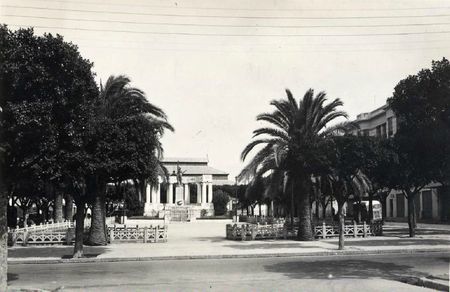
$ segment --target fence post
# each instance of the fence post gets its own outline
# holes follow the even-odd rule
[[[68,228],[66,232],[66,236],[65,237],[66,241],[66,245],[70,245],[71,244],[70,235],[70,229]]]
[[[146,243],[147,243],[148,232],[148,228],[146,227],[144,227],[144,235],[143,242]]]
[[[327,236],[326,229],[326,224],[327,223],[323,222],[322,227],[322,238],[325,239],[326,239],[326,234]]]
[[[23,246],[26,246],[27,245],[28,237],[28,232],[25,230],[23,233]]]
[[[357,224],[355,220],[353,222],[353,227],[354,231],[353,229],[354,237],[357,238]]]
[[[110,243],[113,243],[114,239],[114,236],[115,228],[111,228],[113,229],[110,229]]]
[[[155,238],[154,236],[155,240],[155,243],[158,242],[159,232],[159,226],[158,224],[155,228]]]
[[[367,228],[366,223],[364,220],[363,225],[363,237],[366,237]]]

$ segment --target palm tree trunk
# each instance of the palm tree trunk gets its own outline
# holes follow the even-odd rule
[[[341,250],[345,249],[344,248],[344,235],[345,221],[343,207],[343,203],[342,203],[338,201],[338,205],[339,223],[339,245],[338,249]],[[355,231],[356,233],[356,230]]]
[[[66,194],[65,199],[66,202],[65,209],[66,220],[71,221],[73,220],[73,198],[70,194]]]
[[[310,197],[309,193],[305,191],[299,198],[298,210],[299,214],[299,227],[297,237],[298,240],[303,241],[309,241],[314,240],[312,231],[311,216]]]
[[[54,218],[55,222],[63,222],[63,205],[62,200],[63,202],[63,196],[61,192],[55,192],[54,205]]]
[[[92,208],[92,214],[90,231],[88,241],[90,245],[107,245],[106,228],[105,193],[106,187],[103,183],[99,183],[94,201]]]
[[[74,258],[79,258],[83,257],[83,250],[84,230],[84,226],[85,210],[84,206],[85,204],[84,200],[79,199],[76,203],[77,207],[76,216],[76,220],[75,241],[73,257]]]

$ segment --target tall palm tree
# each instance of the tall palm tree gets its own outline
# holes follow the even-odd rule
[[[163,152],[163,149],[159,139],[163,135],[165,130],[174,130],[172,126],[167,122],[167,117],[163,110],[148,101],[143,91],[137,88],[130,86],[130,79],[125,76],[122,75],[118,76],[110,76],[104,86],[100,85],[100,92],[98,100],[96,115],[94,123],[94,127],[108,123],[112,125],[125,122],[133,122],[136,124],[142,124],[142,128],[147,130],[149,135],[155,135],[156,144],[154,145],[155,149],[139,149],[146,153],[153,152],[158,156],[154,159],[158,161]],[[90,232],[88,242],[93,245],[103,245],[107,243],[105,218],[106,214],[105,203],[106,184],[110,181],[111,177],[110,169],[103,169],[100,171],[94,171],[95,180],[98,186],[92,209],[92,219]],[[138,177],[133,177],[138,183],[140,190],[145,192],[145,185],[148,178],[148,173]],[[156,174],[157,169],[153,170]]]
[[[256,120],[267,122],[271,126],[256,129],[253,136],[254,140],[245,147],[241,155],[243,162],[256,146],[263,146],[254,155],[250,161],[244,168],[240,175],[241,179],[251,179],[265,174],[272,170],[282,171],[284,175],[277,175],[285,182],[290,181],[295,198],[298,204],[299,216],[298,240],[313,240],[310,211],[311,176],[320,164],[322,158],[320,152],[321,143],[334,131],[338,130],[344,126],[328,128],[329,123],[341,117],[347,118],[347,114],[337,109],[344,104],[338,98],[326,104],[327,99],[325,93],[321,92],[314,96],[314,89],[309,89],[302,98],[297,102],[290,91],[286,90],[287,98],[279,100],[274,100],[270,103],[276,108],[273,112],[258,115]]]

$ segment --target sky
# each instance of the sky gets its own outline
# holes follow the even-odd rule
[[[340,98],[351,120],[359,113],[371,111],[384,104],[398,82],[405,77],[431,65],[431,61],[448,57],[450,48],[450,1],[337,1],[221,0],[174,1],[142,0],[133,1],[117,0],[0,0],[0,23],[6,23],[13,29],[32,26],[39,35],[45,32],[62,34],[66,40],[77,44],[82,55],[94,63],[97,81],[105,80],[111,75],[123,74],[130,77],[134,86],[144,90],[150,102],[162,108],[175,128],[175,133],[167,132],[162,140],[166,157],[208,157],[211,166],[229,172],[232,181],[244,165],[240,160],[240,153],[251,140],[253,130],[263,125],[254,119],[259,113],[271,111],[270,100],[285,98],[285,89],[289,88],[298,100],[311,87],[317,92],[325,91],[329,99]]]

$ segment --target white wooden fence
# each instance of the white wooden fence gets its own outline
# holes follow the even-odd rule
[[[281,239],[295,238],[298,230],[298,226],[293,229],[285,225],[281,224],[260,225],[258,224],[226,224],[226,238],[233,240],[248,240],[271,239]],[[364,237],[382,235],[382,227],[381,223],[366,224],[365,221],[362,225],[355,222],[352,224],[348,224],[344,225],[344,237]],[[315,238],[320,239],[334,238],[339,236],[339,226],[324,223],[323,224],[314,226],[313,230]]]
[[[108,235],[110,243],[121,242],[141,242],[146,243],[167,242],[167,233],[168,227],[167,225],[161,226],[140,227],[138,226],[132,227],[124,225],[125,226],[116,226],[108,227]]]

